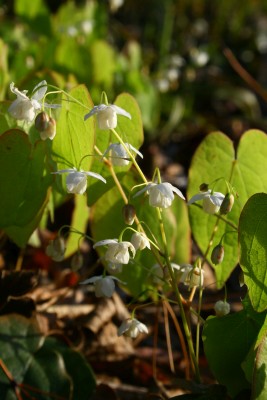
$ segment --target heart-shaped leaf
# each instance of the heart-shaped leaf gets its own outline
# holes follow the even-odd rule
[[[48,200],[49,188],[51,186],[53,177],[51,175],[46,153],[46,142],[39,141],[33,146],[29,143],[28,136],[23,132],[19,130],[10,130],[0,136],[0,176],[1,186],[0,209],[0,228],[4,229],[9,236],[20,246],[24,247],[36,226],[37,227]]]
[[[193,158],[189,174],[188,199],[198,192],[200,184],[204,182],[211,183],[217,179],[222,178],[215,186],[215,191],[226,193],[227,189],[224,179],[231,183],[234,188],[239,193],[231,212],[225,216],[226,223],[222,220],[217,220],[216,216],[204,213],[203,210],[193,205],[189,207],[189,212],[192,231],[195,239],[202,252],[205,253],[213,235],[213,246],[217,245],[220,241],[223,235],[228,232],[224,237],[223,242],[225,249],[225,254],[223,262],[215,267],[218,287],[222,287],[236,265],[238,261],[238,247],[237,228],[239,218],[242,208],[250,196],[258,192],[267,191],[267,178],[266,174],[267,164],[267,138],[265,133],[257,130],[250,130],[245,133],[240,140],[236,154],[234,148],[233,144],[227,136],[219,132],[212,133],[207,136],[200,145]]]

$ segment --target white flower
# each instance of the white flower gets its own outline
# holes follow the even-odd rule
[[[218,192],[213,192],[209,190],[205,192],[201,192],[195,195],[188,201],[188,205],[189,205],[199,200],[203,200],[203,209],[206,213],[210,214],[214,214],[218,212],[223,201],[225,196],[222,193]]]
[[[99,128],[103,130],[116,128],[117,124],[117,114],[122,115],[130,119],[131,119],[131,115],[123,109],[115,105],[109,105],[101,104],[99,105],[94,107],[89,113],[84,116],[84,120],[86,120],[93,115],[96,114]]]
[[[20,120],[24,120],[27,122],[32,122],[35,117],[36,110],[40,110],[42,107],[41,102],[47,90],[47,82],[44,80],[34,87],[33,91],[33,95],[30,97],[27,96],[27,90],[20,91],[15,87],[13,81],[10,85],[11,92],[15,94],[18,98],[9,106],[8,111],[15,119]],[[45,106],[51,108],[57,108],[60,106],[55,104],[51,105],[44,103]]]
[[[104,257],[105,260],[111,263],[118,264],[128,264],[130,259],[130,256],[129,251],[131,251],[133,257],[134,257],[136,252],[134,247],[131,242],[124,241],[118,242],[118,240],[116,239],[107,239],[98,242],[94,244],[94,248],[101,246],[108,245],[108,247]]]
[[[115,290],[115,285],[114,280],[120,281],[121,282],[118,278],[111,276],[94,276],[82,282],[79,283],[84,284],[94,284],[94,288],[96,297],[111,297],[113,294]]]
[[[52,172],[52,174],[59,174],[68,173],[68,175],[66,179],[66,184],[68,193],[81,194],[82,194],[86,191],[87,187],[87,176],[91,176],[102,181],[106,184],[106,180],[100,175],[96,173],[84,171],[83,170],[77,171],[76,167],[71,169],[68,169],[56,171],[57,172]]]
[[[115,166],[125,166],[129,164],[130,160],[129,155],[124,147],[121,143],[114,143],[109,146],[105,152],[104,151],[103,158],[110,150],[111,152],[110,156],[112,159],[112,164]],[[125,146],[130,150],[134,152],[140,156],[142,158],[144,157],[143,156],[141,152],[140,152],[134,147],[130,144],[125,142]]]
[[[137,337],[139,333],[148,333],[148,329],[146,325],[137,320],[138,319],[132,318],[134,319],[128,319],[122,322],[122,323],[118,330],[118,336],[124,335],[123,334],[132,338],[136,338]]]
[[[134,197],[138,196],[146,191],[149,193],[149,204],[154,207],[167,208],[171,206],[173,199],[174,201],[174,196],[173,192],[174,192],[180,197],[185,200],[185,198],[180,190],[169,183],[167,182],[166,182],[158,184],[154,183],[150,183],[146,185],[146,187],[137,192]]]
[[[131,238],[131,242],[135,248],[135,250],[142,250],[146,248],[146,247],[150,249],[150,243],[148,239],[144,233],[139,232],[135,232],[132,236]]]
[[[48,245],[46,249],[46,255],[48,255],[50,257],[55,261],[59,262],[63,260],[64,258],[65,251],[66,249],[64,239],[61,237],[59,236],[54,239],[55,240],[50,240]]]
[[[190,274],[193,269],[193,266],[190,264],[180,264],[182,265],[177,266],[177,270],[176,277],[179,283],[186,283]]]
[[[214,307],[216,315],[216,316],[221,317],[226,315],[229,314],[230,310],[230,304],[225,301],[224,301],[221,300],[216,302]]]
[[[197,267],[196,267],[191,271],[189,272],[185,281],[183,282],[188,285],[189,285],[190,288],[195,287],[203,287],[204,281],[204,270]]]
[[[171,279],[168,268],[166,265],[162,268],[163,267],[158,264],[154,264],[152,268],[151,269],[152,279],[153,283],[157,284],[161,284],[165,281],[167,281]],[[190,270],[188,267],[190,266],[185,264],[180,266],[180,265],[171,262],[171,266],[175,275],[175,277],[178,281],[179,282],[183,282],[187,279],[189,272],[193,269],[192,265]]]
[[[118,8],[122,6],[124,2],[124,0],[109,0],[110,4],[111,13],[112,12],[116,12]]]

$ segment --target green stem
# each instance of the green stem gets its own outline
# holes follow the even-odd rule
[[[173,289],[176,296],[178,305],[179,305],[180,313],[188,346],[191,359],[194,369],[195,377],[198,383],[200,380],[200,376],[199,369],[195,353],[191,334],[186,317],[180,294],[173,269],[172,269],[168,254],[168,249],[166,236],[162,216],[160,208],[156,208],[157,210],[160,226],[161,233],[164,247],[166,264],[167,264],[168,271],[170,275]]]
[[[238,227],[224,217],[218,214],[214,214],[214,217],[216,217],[224,222],[228,225],[230,226],[237,231],[238,229]],[[203,208],[200,204],[194,203],[192,205],[197,207],[201,209],[203,209]]]
[[[115,135],[118,140],[122,145],[129,156],[140,176],[144,182],[144,183],[148,183],[147,179],[146,178],[141,169],[136,161],[134,156],[131,154],[130,150],[129,150],[120,136],[116,131],[117,130],[111,129],[112,133]]]

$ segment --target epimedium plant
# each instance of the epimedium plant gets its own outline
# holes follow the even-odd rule
[[[25,247],[31,235],[44,219],[47,209],[51,214],[55,206],[71,196],[75,197],[75,210],[71,225],[65,225],[59,230],[57,238],[48,245],[47,254],[59,263],[67,256],[80,256],[79,243],[85,237],[89,213],[93,247],[98,251],[103,268],[102,275],[88,277],[82,284],[93,285],[96,297],[111,297],[118,284],[132,296],[131,317],[118,327],[118,333],[134,338],[140,333],[149,333],[145,321],[138,321],[138,308],[151,301],[163,304],[178,325],[178,320],[172,310],[172,304],[178,304],[183,333],[177,328],[184,355],[187,361],[186,377],[201,381],[199,358],[201,330],[205,353],[214,376],[225,387],[232,398],[243,392],[250,391],[253,399],[263,399],[266,394],[265,350],[267,326],[265,322],[267,305],[266,284],[266,220],[267,194],[266,165],[267,139],[264,132],[253,130],[244,133],[236,150],[228,137],[220,132],[211,133],[201,143],[194,156],[190,167],[187,197],[169,182],[163,182],[158,167],[149,181],[138,164],[143,137],[141,114],[135,98],[124,92],[111,105],[104,92],[98,105],[94,105],[86,87],[81,84],[67,93],[43,81],[34,88],[31,96],[11,85],[11,90],[17,97],[6,111],[13,117],[12,127],[0,134],[0,174],[2,185],[2,195],[0,199],[0,226],[19,247]],[[201,315],[201,307],[205,286],[204,264],[207,260],[215,268],[217,288],[222,288],[236,266],[240,263],[248,290],[239,312],[230,312],[227,296],[215,304],[215,314],[204,321]],[[190,250],[190,229],[201,252],[194,262]],[[197,315],[196,333],[192,334],[190,314]],[[192,307],[193,299],[198,294],[199,300],[197,310]],[[208,390],[205,398],[209,398]]]

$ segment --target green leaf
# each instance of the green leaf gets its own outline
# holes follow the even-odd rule
[[[31,359],[27,369],[23,380],[23,384],[28,385],[26,391],[36,396],[36,391],[38,394],[38,400],[50,400],[53,396],[57,395],[62,398],[71,400],[72,386],[72,381],[66,370],[63,358],[61,354],[48,348],[44,345]]]
[[[267,258],[266,254],[267,244],[267,236],[266,238],[267,224],[266,216],[267,214],[267,194],[259,193],[252,196],[247,202],[240,216],[239,229],[240,257],[240,262],[244,275],[245,282],[248,287],[248,293],[255,311],[261,312],[267,309],[267,292],[266,288],[267,284],[267,276],[266,272]]]
[[[252,393],[251,400],[265,400],[267,397],[267,374],[266,370],[267,360],[267,336],[265,336],[259,346],[256,353],[255,364],[253,374],[252,389]]]
[[[210,367],[212,371],[219,383],[226,386],[230,395],[234,396],[243,390],[250,387],[249,383],[246,378],[245,374],[241,365],[246,358],[252,346],[255,342],[265,317],[265,314],[258,314],[250,307],[245,307],[245,309],[239,312],[221,317],[209,317],[205,323],[202,336],[205,354],[207,358]]]
[[[116,130],[125,143],[129,143],[138,150],[141,146],[143,142],[143,129],[141,115],[139,107],[135,99],[130,95],[126,93],[123,93],[116,98],[115,104],[131,114],[131,120],[123,116],[118,115],[118,124]],[[114,181],[107,166],[103,162],[100,157],[96,157],[93,161],[92,170],[102,175],[107,181],[106,185],[92,178],[88,178],[88,205],[90,206],[108,190],[114,186]],[[117,143],[118,139],[111,134],[110,131],[100,130],[96,127],[96,145],[99,150],[103,154],[108,147],[110,143]],[[127,166],[121,167],[114,167],[119,180],[121,180],[126,172],[131,168],[132,163],[130,162]],[[95,117],[91,117],[87,122],[91,120]]]
[[[58,170],[63,169],[68,169],[74,167],[79,168],[82,157],[85,157],[82,162],[81,167],[84,171],[88,171],[92,163],[92,157],[95,137],[95,131],[93,119],[89,119],[85,124],[84,117],[87,111],[87,110],[92,108],[93,104],[89,94],[85,86],[81,85],[70,91],[70,95],[80,103],[79,104],[70,98],[65,98],[62,102],[62,107],[59,119],[57,123],[57,133],[53,141],[53,156],[58,165]],[[63,178],[65,181],[66,175],[65,173]]]
[[[0,227],[20,246],[24,246],[27,242],[33,230],[37,227],[48,200],[49,188],[52,183],[53,178],[50,171],[46,154],[46,143],[41,141],[37,142],[34,147],[29,144],[28,136],[24,132],[17,130],[10,130],[0,136],[0,177],[2,193],[0,200]]]
[[[95,84],[100,86],[107,90],[111,88],[113,83],[115,70],[116,66],[115,61],[115,56],[113,48],[104,40],[95,40],[90,47],[91,58],[92,66],[92,79]]]
[[[122,212],[122,208],[124,204],[116,187],[109,191],[95,203],[92,209],[92,214],[91,227],[94,240],[110,239],[117,238],[126,226],[123,219]],[[187,263],[189,256],[189,226],[186,219],[187,213],[186,207],[176,205],[163,211],[163,217],[166,233],[169,251],[173,262]],[[138,251],[134,259],[127,265],[123,266],[123,272],[117,275],[121,280],[127,283],[126,290],[130,292],[133,296],[138,296],[143,292],[154,288],[151,284],[150,268],[158,261],[149,249],[145,249],[142,251]],[[159,221],[156,209],[149,205],[147,196],[141,196],[131,200],[131,204],[135,207],[138,218],[142,221],[145,232],[150,239],[154,240],[152,234],[156,237],[160,247],[163,248],[160,229]],[[121,182],[127,196],[129,191],[136,182],[135,176],[130,170]],[[123,240],[129,241],[133,232],[127,229],[123,236]],[[96,248],[102,256],[106,250],[102,247]],[[182,202],[181,198],[176,197],[173,204]],[[178,241],[183,235],[183,241]],[[135,223],[132,228],[136,229]],[[148,296],[152,292],[147,292]]]
[[[80,354],[60,342],[56,339],[50,337],[45,339],[41,332],[37,323],[36,319],[28,319],[18,315],[12,314],[0,318],[0,347],[1,359],[5,366],[16,383],[20,385],[23,400],[31,396],[39,400],[49,400],[56,397],[72,400],[70,399],[88,400],[94,391],[96,384],[94,375],[90,366]],[[5,399],[12,400],[17,398],[14,394],[13,385],[4,373],[0,368],[0,391],[1,399]]]
[[[44,341],[44,337],[40,332],[39,328],[35,320],[26,318],[19,315],[12,314],[0,317],[0,348],[1,358],[8,369],[11,373],[15,381],[22,382],[25,370],[28,366],[33,353],[37,351],[42,345]],[[3,384],[8,384],[9,382],[1,368],[0,373],[0,387],[2,388]]]
[[[78,250],[79,246],[79,242],[81,235],[74,232],[78,231],[84,233],[86,229],[88,223],[89,215],[89,209],[87,205],[87,201],[86,196],[75,195],[74,200],[74,209],[72,213],[71,229],[75,231],[70,233],[67,240],[66,247],[65,258],[70,256]]]
[[[84,357],[79,353],[66,346],[65,344],[54,338],[50,337],[46,339],[43,348],[46,350],[54,351],[58,353],[62,356],[65,367],[68,374],[72,380],[72,399],[88,400],[92,394],[96,386],[95,378],[92,370],[90,366],[86,361]]]
[[[210,183],[219,178],[223,178],[231,182],[239,196],[236,200],[232,210],[225,218],[237,227],[240,214],[243,207],[250,196],[258,192],[267,191],[267,177],[265,172],[267,167],[267,159],[265,155],[267,152],[267,138],[265,133],[257,130],[251,130],[244,133],[239,144],[236,156],[233,144],[227,136],[219,132],[212,133],[207,136],[200,145],[193,158],[189,173],[188,199],[199,192],[199,185],[204,182]],[[207,214],[194,205],[189,207],[189,212],[192,231],[195,239],[202,252],[205,253],[207,247],[211,239],[212,232],[218,222],[218,227],[213,240],[214,246],[219,243],[222,236],[225,232],[235,230],[230,226],[221,220],[216,223],[217,217]],[[225,255],[222,263],[217,265],[215,269],[218,287],[222,287],[236,265],[238,261],[238,241],[237,234],[233,233],[228,233],[224,238]],[[226,193],[226,185],[222,179],[215,185],[215,191]]]

